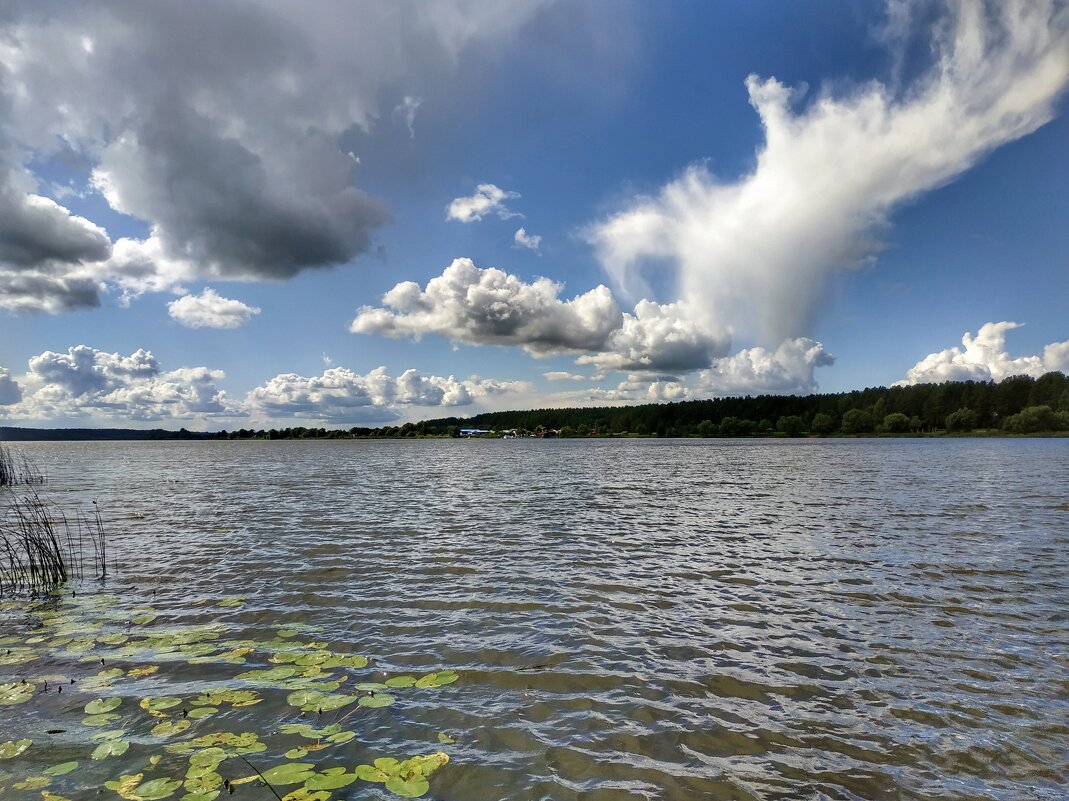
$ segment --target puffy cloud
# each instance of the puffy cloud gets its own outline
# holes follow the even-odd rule
[[[48,351],[29,359],[29,370],[22,380],[23,390],[21,399],[0,411],[3,416],[17,419],[48,420],[92,417],[117,421],[167,421],[239,416],[245,414],[216,384],[226,376],[222,371],[199,367],[162,371],[157,360],[150,352],[140,349],[129,355],[105,352],[80,344],[63,353]]]
[[[612,334],[602,352],[581,356],[576,361],[580,364],[591,364],[600,368],[626,372],[649,371],[687,372],[709,366],[713,358],[726,352],[730,344],[730,334],[724,330],[711,330],[703,323],[697,322],[692,306],[683,302],[662,305],[643,299],[636,305],[634,314],[625,314],[620,328]]]
[[[835,360],[819,342],[806,338],[796,338],[784,341],[774,352],[761,347],[745,349],[729,357],[717,359],[711,368],[698,374],[694,382],[695,392],[700,395],[713,396],[772,394],[811,394],[818,388],[814,375],[815,368],[833,364]]]
[[[630,205],[587,230],[601,261],[618,286],[635,297],[644,292],[644,269],[670,265],[684,298],[703,299],[705,320],[777,342],[806,332],[823,299],[826,279],[834,269],[864,263],[878,248],[875,237],[895,207],[955,178],[994,148],[1028,134],[1051,119],[1057,99],[1069,82],[1069,16],[1064,5],[1047,0],[1007,0],[997,3],[963,0],[951,4],[934,30],[931,66],[901,92],[876,80],[846,92],[824,91],[799,111],[793,110],[801,95],[773,78],[749,77],[745,83],[766,135],[752,172],[735,181],[717,178],[703,165],[692,166],[653,196],[635,198]]]
[[[1006,333],[1021,326],[1017,322],[985,323],[974,336],[967,332],[962,337],[962,348],[954,347],[928,355],[908,371],[906,379],[896,382],[897,386],[967,380],[984,381],[998,381],[1013,375],[1030,375],[1036,377],[1051,371],[1069,371],[1069,340],[1047,345],[1042,355],[1034,355],[1012,358],[1005,348]]]
[[[543,377],[549,381],[582,381],[588,378],[582,374],[578,374],[565,371],[548,371],[543,373]]]
[[[493,184],[480,184],[471,196],[454,198],[446,209],[447,219],[465,223],[480,221],[483,217],[493,214],[502,219],[523,216],[509,210],[504,201],[521,197],[519,193],[504,190]]]
[[[520,345],[535,357],[564,352],[583,352],[576,362],[624,372],[683,372],[708,366],[713,358],[727,351],[730,333],[694,321],[693,308],[683,303],[661,305],[643,299],[631,314],[622,312],[609,289],[602,285],[570,300],[560,300],[561,285],[544,277],[530,283],[496,268],[477,268],[469,258],[457,259],[438,276],[430,280],[424,290],[415,282],[401,282],[383,296],[384,307],[361,307],[350,328],[354,333],[375,333],[395,338],[436,334],[467,344]]]
[[[238,300],[225,298],[219,295],[211,288],[205,288],[200,295],[187,295],[169,303],[168,308],[170,316],[184,326],[191,328],[202,328],[231,329],[240,327],[261,312],[261,308],[250,306]]]
[[[684,384],[670,378],[660,378],[650,381],[639,375],[630,375],[616,386],[607,389],[600,387],[590,388],[580,393],[568,393],[567,397],[571,397],[583,402],[608,403],[614,404],[623,403],[655,403],[687,400],[690,396],[690,392]]]
[[[520,227],[514,234],[514,242],[516,247],[531,250],[535,252],[539,252],[542,239],[541,235],[528,234],[524,227]]]
[[[567,301],[559,299],[561,285],[544,277],[527,284],[515,276],[494,268],[478,269],[470,259],[459,258],[428,283],[425,290],[413,282],[401,282],[383,296],[384,308],[362,307],[351,325],[352,332],[380,334],[395,338],[437,333],[454,341],[472,344],[522,345],[530,354],[541,355],[572,350],[599,350],[622,322],[623,315],[608,289],[603,285]]]
[[[386,208],[355,185],[357,165],[342,142],[355,132],[372,133],[380,114],[380,101],[400,99],[397,113],[410,129],[421,100],[408,89],[439,81],[469,49],[490,58],[538,11],[544,0],[524,0],[505,9],[466,0],[444,0],[430,8],[415,0],[387,4],[333,0],[318,4],[314,14],[292,3],[240,3],[206,0],[185,7],[106,0],[92,4],[11,0],[0,14],[0,223],[0,304],[11,309],[52,312],[95,305],[99,281],[117,283],[129,293],[175,288],[180,281],[196,278],[285,279],[303,270],[345,263],[369,249],[376,229],[390,218]],[[31,170],[55,161],[79,165],[113,209],[143,221],[150,236],[131,239],[115,254],[106,232],[39,193]]]
[[[483,380],[475,377],[460,381],[454,377],[424,376],[412,368],[396,377],[389,376],[383,366],[363,375],[342,367],[326,369],[321,376],[306,377],[296,374],[280,374],[249,393],[247,403],[252,410],[271,418],[295,417],[336,423],[386,421],[399,418],[403,413],[401,407],[412,406],[445,407],[467,406],[481,399],[530,389],[525,382]]]
[[[0,368],[0,406],[8,406],[16,404],[22,400],[23,394],[20,386],[11,375],[9,370],[5,368]]]

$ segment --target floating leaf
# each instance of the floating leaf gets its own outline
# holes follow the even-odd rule
[[[415,685],[417,681],[415,677],[406,675],[389,678],[385,683],[386,686],[392,688],[409,688]]]
[[[443,686],[458,681],[459,675],[450,669],[422,676],[414,685],[418,688],[434,688]]]
[[[303,787],[283,796],[282,801],[325,801],[330,798],[331,794],[329,791],[313,791]]]
[[[136,798],[142,801],[157,801],[168,797],[174,794],[182,785],[182,781],[163,778],[159,778],[150,780],[138,785],[135,790]]]
[[[0,684],[0,706],[13,705],[26,702],[31,699],[36,688],[36,685],[26,682],[14,682]]]
[[[99,699],[92,701],[85,705],[84,710],[88,715],[98,715],[110,712],[121,705],[121,698],[115,697],[104,699]]]
[[[120,718],[119,714],[110,713],[102,714],[88,716],[81,721],[84,725],[93,727],[109,725]]]
[[[92,759],[97,760],[102,760],[112,756],[120,756],[128,750],[130,743],[125,740],[112,740],[99,744],[92,753]]]
[[[366,781],[380,783],[385,782],[389,774],[382,770],[371,765],[362,764],[355,767],[355,773],[359,779]]]
[[[41,776],[39,777],[29,777],[13,785],[15,789],[30,790],[40,789],[50,785],[51,781],[48,777]]]
[[[263,772],[263,779],[270,784],[282,786],[303,783],[313,775],[314,764],[291,762],[276,766]]]
[[[28,739],[23,739],[16,741],[8,741],[0,744],[0,759],[5,759],[17,757],[28,749],[32,744],[32,740]]]
[[[154,726],[151,731],[152,736],[167,737],[179,734],[189,729],[192,724],[187,720],[181,719],[172,721],[164,721]]]
[[[207,718],[215,714],[219,711],[217,707],[207,706],[193,708],[188,714],[188,718],[195,720]]]
[[[380,708],[389,706],[395,703],[397,699],[393,696],[385,693],[379,693],[374,695],[360,697],[358,703],[362,706],[372,708]]]
[[[223,599],[217,603],[217,606],[223,608],[233,608],[242,606],[246,600],[245,596],[236,596]]]
[[[170,697],[155,698],[147,697],[141,700],[139,706],[152,714],[160,713],[163,710],[172,708],[181,705],[182,701],[180,698]]]
[[[456,742],[455,739],[444,732],[438,732],[438,738],[439,742],[443,744],[453,744]]]
[[[348,786],[356,781],[359,777],[354,773],[346,773],[344,768],[337,768],[324,771],[306,780],[305,784],[305,788],[311,791],[324,790],[332,790]]]
[[[127,675],[133,677],[142,677],[154,674],[160,669],[158,665],[150,665],[140,668],[131,669],[127,673]]]
[[[411,798],[419,797],[425,794],[429,789],[429,781],[423,776],[418,774],[406,779],[398,775],[392,775],[386,779],[385,784],[386,789],[393,793],[402,797]]]
[[[47,776],[51,776],[55,777],[65,775],[71,772],[77,768],[79,763],[76,761],[70,761],[61,763],[44,770],[43,773]]]

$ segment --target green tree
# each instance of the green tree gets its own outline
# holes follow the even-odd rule
[[[810,430],[815,433],[822,435],[826,435],[834,432],[837,428],[835,418],[828,414],[824,413],[817,413],[813,418],[810,426]]]
[[[1052,409],[1047,405],[1026,407],[1019,412],[1004,419],[1003,428],[1013,433],[1024,434],[1056,430],[1060,422]]]
[[[871,433],[874,428],[873,422],[871,416],[868,412],[861,409],[850,409],[842,416],[841,431],[845,434],[852,434]]]
[[[976,414],[969,408],[963,407],[952,413],[946,418],[946,430],[949,432],[971,432],[976,426]]]
[[[710,420],[706,419],[700,422],[697,427],[697,435],[704,438],[715,437],[719,432],[718,426]]]
[[[790,437],[800,437],[805,428],[804,420],[799,416],[793,415],[780,416],[775,427],[780,431]]]
[[[910,418],[900,412],[892,412],[884,417],[880,430],[886,433],[908,433],[910,429]]]

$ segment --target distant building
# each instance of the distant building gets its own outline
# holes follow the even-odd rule
[[[478,429],[465,429],[461,428],[460,431],[460,437],[468,437],[484,435],[492,433],[488,430]]]

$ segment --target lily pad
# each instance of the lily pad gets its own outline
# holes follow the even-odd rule
[[[179,734],[189,729],[192,724],[189,720],[179,719],[180,720],[166,721],[162,722],[154,726],[151,731],[151,735],[159,737],[167,737]]]
[[[163,778],[156,778],[137,785],[135,792],[135,797],[141,801],[158,801],[161,799],[167,798],[174,794],[182,785],[182,781]]]
[[[302,784],[314,775],[314,765],[310,763],[289,762],[274,767],[263,772],[263,779],[272,785],[282,786],[296,784]]]
[[[0,759],[14,758],[25,752],[32,744],[32,740],[28,739],[22,739],[17,741],[8,741],[0,744]]]
[[[121,705],[122,699],[117,697],[112,697],[105,699],[99,699],[92,701],[85,705],[84,710],[88,715],[98,715],[110,712]]]
[[[130,743],[125,740],[111,740],[102,743],[96,747],[92,753],[92,759],[97,760],[102,760],[112,756],[120,756],[128,750]]]
[[[55,777],[65,775],[77,769],[79,763],[76,761],[69,761],[49,767],[42,772],[47,776]]]
[[[36,688],[35,684],[24,682],[0,683],[0,706],[14,705],[28,701],[31,699]]]
[[[384,693],[378,693],[373,695],[360,697],[358,703],[362,706],[372,708],[380,708],[393,705],[397,700],[394,696]]]

